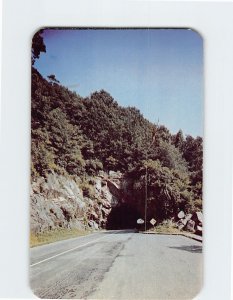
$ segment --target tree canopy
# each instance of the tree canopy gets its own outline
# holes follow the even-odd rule
[[[32,65],[34,64],[35,60],[39,58],[41,52],[46,52],[46,47],[43,38],[42,33],[43,35],[43,29],[37,31],[33,37],[32,42],[31,55]]]
[[[146,166],[148,171],[148,201],[149,213],[155,216],[160,220],[170,217],[181,209],[189,212],[202,209],[202,137],[184,136],[181,130],[173,136],[164,125],[153,124],[144,118],[138,109],[134,107],[121,107],[108,92],[103,90],[94,92],[88,98],[83,98],[61,85],[53,74],[49,75],[47,80],[34,68],[32,68],[32,172],[32,178],[43,176],[51,172],[67,175],[86,176],[96,176],[100,170],[108,171],[112,170],[121,171],[130,182],[128,189],[130,201],[134,201],[135,205],[142,209],[145,195],[145,172]],[[33,39],[32,60],[38,58],[41,52],[47,51],[41,37],[42,32],[38,32]]]

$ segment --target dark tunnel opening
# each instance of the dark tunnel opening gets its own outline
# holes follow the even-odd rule
[[[125,229],[133,229],[137,227],[137,220],[140,216],[139,212],[132,205],[126,204],[124,204],[119,206],[113,207],[108,217],[108,219],[106,225],[106,229],[110,230]]]

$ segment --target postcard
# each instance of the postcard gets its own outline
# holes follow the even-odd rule
[[[200,291],[203,284],[203,262],[202,249],[203,213],[203,40],[199,33],[188,28],[42,28],[32,38],[31,58],[31,179],[30,216],[30,286],[36,296],[47,299],[193,299]]]

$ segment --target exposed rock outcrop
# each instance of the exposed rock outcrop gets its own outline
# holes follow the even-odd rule
[[[91,184],[87,187],[93,189],[93,193],[90,195],[86,195],[82,189],[82,182],[78,177],[74,178],[64,176],[56,174],[49,174],[46,178],[42,177],[37,178],[37,180],[32,182],[31,189],[31,230],[33,233],[37,233],[60,228],[71,228],[84,229],[91,228],[95,230],[106,227],[107,218],[111,211],[111,209],[119,204],[123,197],[121,187],[121,173],[112,172],[109,174],[102,172],[99,177],[91,178]]]
[[[198,234],[202,235],[202,230],[203,216],[202,212],[198,211],[193,213],[194,214],[190,214],[184,215],[186,214],[182,211],[180,211],[177,216],[179,220],[177,223],[177,227],[180,229],[182,229]]]

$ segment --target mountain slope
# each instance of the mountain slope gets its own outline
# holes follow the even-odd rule
[[[32,113],[31,117],[32,135],[32,184],[43,178],[46,182],[51,174],[74,180],[82,193],[88,193],[89,198],[98,206],[98,200],[94,191],[95,181],[101,172],[118,171],[123,174],[122,201],[129,204],[132,209],[136,209],[139,215],[143,215],[146,184],[148,189],[148,214],[162,220],[174,216],[180,209],[190,212],[202,209],[202,138],[184,137],[181,131],[173,136],[165,126],[153,124],[144,118],[140,111],[133,107],[126,108],[119,106],[109,93],[103,90],[94,93],[87,98],[83,98],[59,84],[55,77],[50,76],[49,80],[44,79],[36,69],[32,67]],[[105,227],[106,223],[99,222],[99,226]],[[148,170],[148,178],[144,177]]]

